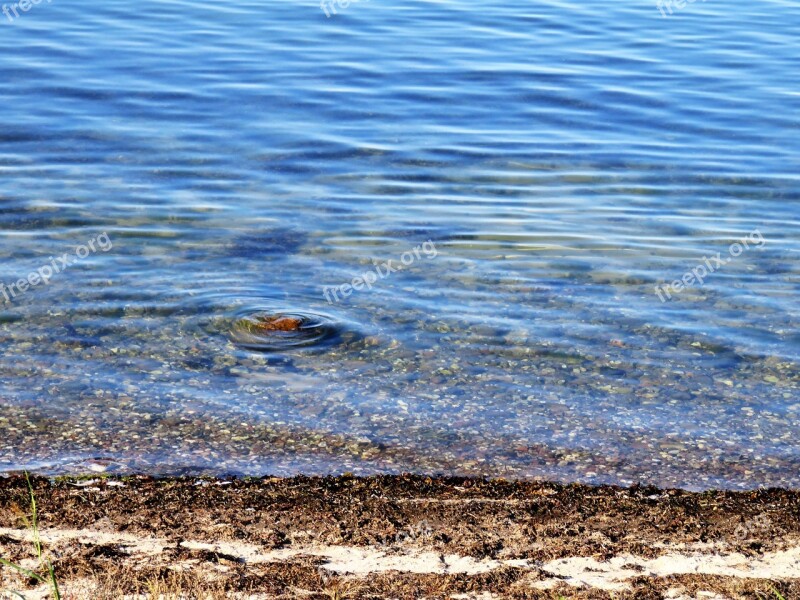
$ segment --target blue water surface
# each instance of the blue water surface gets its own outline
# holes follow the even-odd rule
[[[638,481],[693,489],[800,484],[800,308],[800,54],[800,4],[783,1],[664,3],[646,0],[537,2],[381,0],[339,3],[45,0],[0,17],[0,175],[0,471],[250,474],[421,472],[630,484]],[[259,324],[279,315],[296,315],[303,331],[272,331]]]

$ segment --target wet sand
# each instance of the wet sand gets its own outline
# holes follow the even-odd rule
[[[700,493],[642,487],[628,488],[412,476],[360,477],[343,476],[326,478],[200,479],[155,479],[147,477],[34,480],[45,553],[53,558],[65,598],[132,598],[159,584],[162,590],[183,588],[186,598],[417,598],[740,599],[800,599],[800,491],[776,489],[736,492],[717,491]],[[0,552],[5,557],[33,568],[30,538],[19,517],[27,508],[27,487],[23,477],[0,478]],[[0,589],[17,589],[27,598],[45,597],[44,591],[5,568],[1,570]]]

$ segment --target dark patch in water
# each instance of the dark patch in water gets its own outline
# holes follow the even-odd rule
[[[68,335],[59,341],[65,344],[77,348],[88,348],[97,347],[103,344],[98,336],[84,334],[80,332],[70,323],[65,323],[64,327]]]
[[[22,207],[0,208],[0,227],[6,230],[15,231],[42,231],[53,232],[62,229],[70,229],[89,228],[102,225],[102,221],[75,216],[65,216],[63,210],[51,210],[31,209]]]
[[[235,239],[227,252],[228,256],[246,258],[257,258],[267,256],[295,254],[306,242],[308,237],[306,233],[293,228],[277,228],[272,230],[249,233]]]

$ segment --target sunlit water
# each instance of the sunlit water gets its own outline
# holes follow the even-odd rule
[[[52,1],[0,22],[0,228],[0,281],[13,285],[33,271],[50,278],[0,301],[0,470],[247,474],[422,472],[620,483],[644,482],[693,488],[800,485],[800,308],[800,135],[800,4],[778,1],[691,3],[664,18],[654,2],[541,2],[373,0],[354,3],[328,18],[316,2]],[[655,292],[702,265],[710,273],[681,291]],[[296,318],[306,329],[275,331],[256,323],[277,318]],[[73,264],[56,274],[63,253]]]

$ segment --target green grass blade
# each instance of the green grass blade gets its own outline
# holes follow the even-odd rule
[[[38,522],[38,509],[33,488],[30,479],[29,475],[26,471],[25,476],[29,491],[32,516],[31,524],[31,528],[33,535],[33,541],[38,560],[41,560],[42,556],[42,547],[39,533]]]
[[[0,559],[0,563],[18,571],[25,575],[38,581],[42,583],[46,583],[45,579],[39,575],[31,571],[4,559]]]
[[[61,600],[61,597],[57,581],[52,563],[49,561],[47,561],[48,571],[50,577],[50,581],[53,589],[53,594],[54,600]]]
[[[772,588],[773,593],[776,595],[777,599],[778,600],[785,600],[785,599],[776,588]]]
[[[41,583],[48,584],[52,587],[52,592],[54,600],[61,600],[61,596],[54,568],[51,561],[45,561],[43,557],[43,551],[40,534],[38,520],[38,507],[36,502],[35,493],[28,473],[26,471],[25,475],[30,497],[31,513],[31,517],[30,521],[25,520],[32,532],[34,548],[41,568],[46,566],[48,578],[46,578],[36,573],[21,566],[4,559],[0,558],[0,565],[4,565],[19,572],[28,577]],[[24,600],[24,596],[16,592],[11,592]]]

